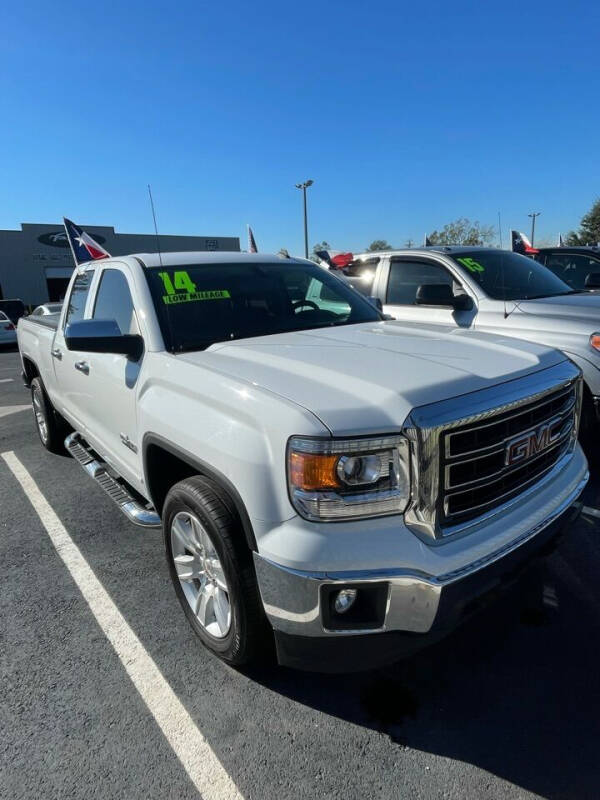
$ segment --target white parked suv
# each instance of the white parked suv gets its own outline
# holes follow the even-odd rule
[[[388,661],[448,631],[471,610],[474,599],[511,578],[517,569],[554,542],[580,510],[579,496],[588,478],[587,462],[576,440],[582,387],[579,369],[559,351],[536,344],[438,326],[387,322],[368,300],[335,276],[308,262],[259,254],[170,253],[118,257],[84,265],[75,272],[61,314],[20,320],[18,334],[25,381],[30,385],[39,437],[49,451],[65,446],[135,524],[162,527],[173,587],[193,628],[207,647],[231,664],[243,664],[268,652],[273,642],[280,663],[306,668],[352,670]]]

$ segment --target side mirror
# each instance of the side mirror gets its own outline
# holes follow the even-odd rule
[[[139,335],[122,334],[116,320],[95,320],[89,319],[75,322],[68,325],[65,331],[65,341],[68,350],[88,352],[122,354],[136,360],[140,358],[143,352],[144,345],[143,338]]]
[[[416,304],[421,305],[450,307],[456,310],[471,310],[473,307],[473,301],[467,294],[454,295],[450,284],[443,284],[425,284],[418,287],[415,300]]]
[[[383,311],[383,305],[381,299],[378,297],[373,296],[369,296],[368,298],[369,302],[373,305],[381,312]]]
[[[596,272],[597,273],[589,273],[585,280],[585,288],[592,289],[600,289],[600,273]]]

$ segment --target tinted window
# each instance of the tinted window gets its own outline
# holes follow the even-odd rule
[[[337,277],[316,266],[285,261],[281,263],[224,263],[150,269],[146,271],[164,336],[171,350],[202,349],[216,342],[295,331],[381,320],[381,316],[368,301]]]
[[[85,308],[94,272],[93,270],[88,270],[76,276],[69,299],[68,309],[65,321],[65,326],[70,323],[82,320],[84,317]]]
[[[575,254],[563,253],[561,254],[550,254],[546,256],[546,266],[556,275],[568,284],[572,288],[581,290],[585,288],[585,282],[588,275],[595,273],[600,273],[600,260],[588,256],[584,254]]]
[[[105,269],[102,273],[98,290],[96,296],[93,319],[116,320],[122,334],[138,333],[137,321],[136,321],[133,302],[126,277],[121,271],[113,269]]]
[[[0,303],[0,308],[12,322],[16,324],[21,317],[25,315],[25,306],[21,300],[2,300]]]
[[[531,258],[515,253],[499,250],[474,250],[452,255],[453,260],[473,279],[480,285],[488,297],[498,300],[520,300],[554,296],[571,293],[573,290],[550,270]]]
[[[399,305],[410,305],[415,304],[418,287],[426,284],[445,284],[454,285],[453,277],[444,266],[429,262],[417,261],[393,260],[390,267],[390,273],[387,294],[387,303]]]

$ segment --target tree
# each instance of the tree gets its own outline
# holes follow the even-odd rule
[[[367,252],[376,252],[388,250],[393,250],[394,248],[385,240],[374,240],[367,248]]]
[[[483,225],[477,221],[472,222],[466,218],[459,218],[454,221],[447,224],[439,231],[435,230],[428,237],[432,245],[484,245],[492,243],[495,238],[495,227]]]
[[[316,263],[320,263],[320,259],[316,255],[317,251],[325,250],[327,251],[332,249],[329,243],[325,241],[320,242],[322,243],[318,243],[313,246],[312,252],[309,258]]]
[[[579,232],[571,231],[566,238],[566,243],[573,246],[580,245],[594,245],[600,242],[600,199],[598,199],[587,214],[585,214],[581,220]]]

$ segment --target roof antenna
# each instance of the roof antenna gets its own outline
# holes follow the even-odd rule
[[[157,247],[157,251],[159,259],[159,263],[161,267],[163,266],[161,253],[159,236],[158,231],[155,210],[151,188],[150,184],[147,185],[148,190],[152,213],[154,225]]]

